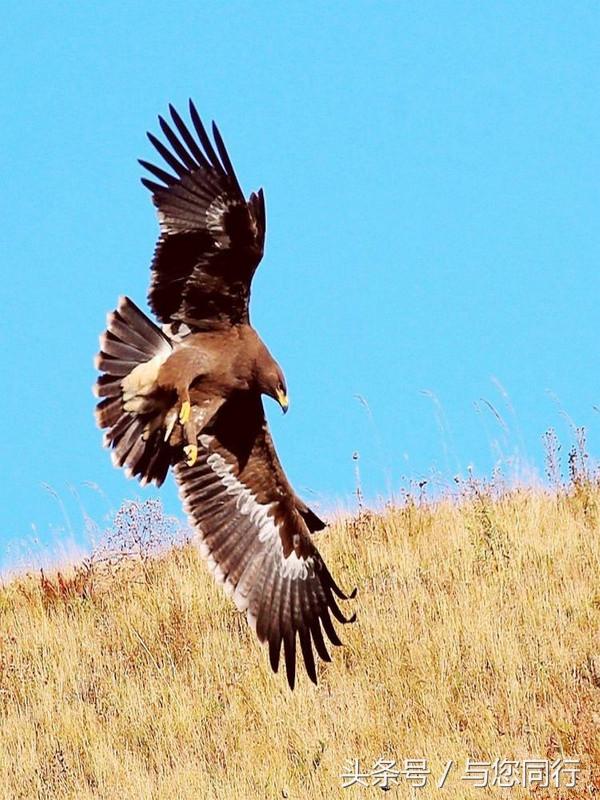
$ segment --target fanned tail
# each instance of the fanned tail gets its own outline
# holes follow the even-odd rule
[[[100,336],[100,351],[95,360],[95,366],[101,373],[93,387],[95,395],[101,399],[96,408],[96,418],[99,428],[105,429],[104,445],[112,448],[111,458],[116,466],[123,467],[129,477],[138,476],[142,486],[153,481],[159,487],[164,481],[173,456],[173,448],[166,442],[161,428],[168,399],[160,397],[160,391],[153,387],[159,367],[172,352],[172,345],[167,336],[127,297],[121,297],[116,310],[107,315],[107,330]]]

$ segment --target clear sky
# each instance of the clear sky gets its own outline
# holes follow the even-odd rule
[[[364,494],[386,498],[413,479],[442,483],[471,466],[483,476],[501,459],[508,474],[525,462],[543,474],[542,432],[553,425],[567,450],[570,420],[587,427],[591,451],[599,453],[599,378],[600,8],[596,2],[301,2],[144,2],[10,2],[3,9],[1,156],[2,391],[0,563],[13,557],[20,543],[36,535],[43,543],[82,539],[84,511],[101,525],[125,498],[153,496],[113,468],[93,419],[93,359],[106,315],[123,293],[144,304],[158,223],[136,159],[155,155],[144,135],[171,101],[182,111],[192,96],[205,120],[217,119],[245,192],[264,186],[267,200],[267,250],[253,287],[252,320],[286,371],[292,405],[286,418],[267,400],[279,454],[298,491],[325,511],[350,498],[355,484],[353,452],[358,451]],[[181,513],[171,479],[160,493],[169,512]]]

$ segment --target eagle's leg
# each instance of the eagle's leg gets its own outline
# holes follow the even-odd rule
[[[179,421],[183,428],[185,438],[187,442],[183,449],[187,457],[187,462],[188,466],[192,466],[196,463],[198,455],[196,422],[192,413],[188,386],[178,393],[181,401],[179,417]]]
[[[196,463],[198,455],[197,438],[197,432],[195,423],[191,417],[184,427],[185,437],[188,443],[184,448],[184,452],[187,457],[187,465],[192,466]]]
[[[191,413],[191,405],[189,397],[189,392],[186,388],[182,394],[184,398],[182,401],[180,410],[179,419],[180,423],[184,425],[189,421]]]
[[[188,466],[194,466],[197,460],[198,456],[198,448],[196,444],[188,444],[183,448],[187,458],[186,462]]]

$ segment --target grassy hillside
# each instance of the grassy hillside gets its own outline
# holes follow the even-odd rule
[[[358,586],[357,623],[342,630],[345,648],[335,648],[333,664],[320,667],[320,685],[316,689],[302,674],[296,692],[290,694],[283,675],[271,675],[266,654],[228,599],[215,587],[195,549],[188,545],[151,558],[143,543],[148,531],[123,528],[116,533],[132,541],[112,541],[103,560],[62,577],[33,575],[12,581],[0,590],[0,796],[8,798],[239,798],[297,798],[378,797],[378,787],[342,789],[342,775],[354,758],[369,773],[378,759],[394,759],[401,770],[406,758],[426,758],[431,772],[426,788],[416,790],[404,776],[390,796],[463,798],[507,795],[500,789],[477,789],[461,778],[467,759],[581,758],[578,789],[562,796],[592,798],[600,788],[600,487],[593,481],[577,481],[564,493],[523,490],[504,493],[470,483],[463,486],[462,499],[427,504],[410,498],[401,507],[340,522],[319,537],[321,549],[343,587]],[[442,792],[434,787],[449,759],[454,762]],[[142,559],[127,556],[130,549],[141,551]],[[538,790],[532,796],[547,798],[551,792]],[[515,788],[510,797],[531,796]]]

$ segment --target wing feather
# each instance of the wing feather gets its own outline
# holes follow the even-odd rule
[[[150,192],[154,194],[163,190],[164,187],[142,176],[141,182]],[[140,159],[138,163],[143,163]]]
[[[178,131],[188,148],[190,153],[200,166],[206,169],[211,167],[207,159],[185,125],[181,117],[173,106],[170,103],[169,108],[173,121],[177,127]]]
[[[213,134],[217,148],[219,153],[220,159],[224,166],[226,172],[234,181],[239,194],[243,196],[242,190],[239,184],[232,164],[219,130],[215,122],[212,122],[212,128]]]
[[[195,129],[207,155],[209,161],[211,165],[219,174],[224,176],[226,173],[214,150],[213,146],[192,100],[190,98],[189,105],[190,115]]]
[[[260,641],[268,643],[270,666],[277,672],[282,648],[289,686],[294,687],[296,676],[296,658],[299,650],[309,678],[315,683],[317,679],[315,652],[324,661],[330,660],[323,634],[335,645],[341,644],[331,617],[343,624],[350,621],[341,612],[334,595],[348,599],[335,582],[313,543],[305,517],[309,510],[293,492],[278,461],[267,427],[260,397],[246,392],[229,398],[201,436],[198,461],[192,468],[180,462],[174,469],[184,505],[199,535],[202,551],[215,575],[232,596],[239,610],[245,612]]]
[[[147,137],[172,173],[143,159],[139,162],[157,181],[142,177],[142,182],[152,193],[158,212],[161,231],[153,259],[149,303],[162,324],[184,323],[193,331],[226,327],[248,321],[248,305],[252,278],[263,254],[266,223],[263,190],[245,199],[220,132],[213,122],[214,146],[194,105],[190,100],[190,116],[195,137],[173,106],[169,106],[172,125],[159,115],[159,125],[167,145],[151,132]]]
[[[155,136],[148,131],[147,136],[150,142],[169,166],[176,172],[179,177],[182,177],[187,174],[189,170],[177,159],[173,155],[165,145]]]
[[[142,159],[138,159],[139,164],[150,172],[156,177],[164,182],[167,186],[171,186],[177,182],[177,178],[158,167]],[[165,187],[158,186],[159,191],[164,191]],[[142,178],[142,182],[147,179]]]
[[[159,116],[159,123],[162,131],[168,140],[171,146],[181,161],[186,166],[187,170],[195,170],[203,164],[197,162],[180,141],[169,125],[163,117]]]

